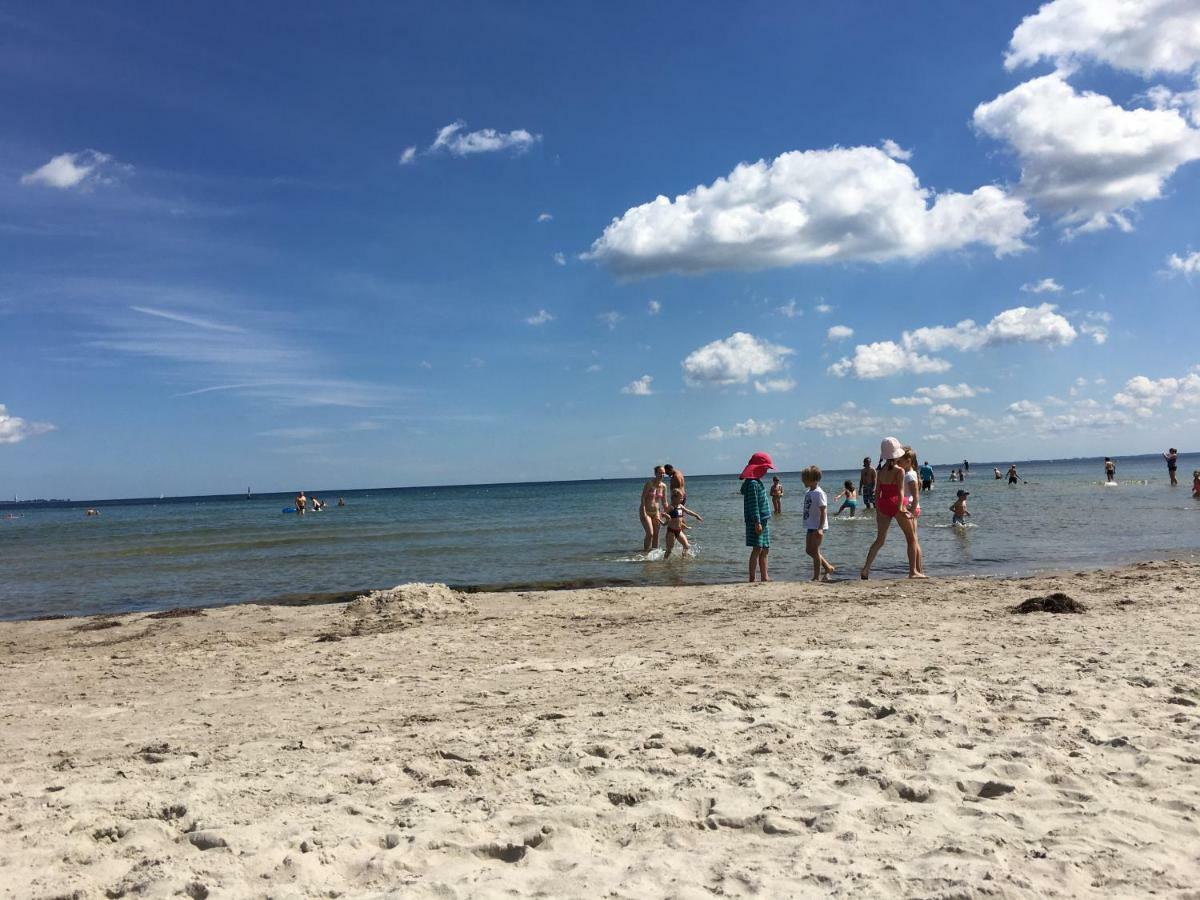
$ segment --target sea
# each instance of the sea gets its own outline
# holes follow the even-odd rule
[[[0,619],[129,612],[253,602],[310,603],[344,601],[365,591],[414,581],[443,582],[467,590],[709,584],[745,579],[747,555],[737,475],[688,476],[688,506],[704,517],[689,532],[693,553],[664,560],[660,551],[644,554],[637,506],[644,478],[310,492],[329,503],[323,513],[291,514],[292,494],[174,498],[46,505],[7,503],[0,508]],[[1179,487],[1171,488],[1160,455],[1117,459],[1117,485],[1106,487],[1101,458],[1019,462],[1019,485],[993,478],[993,467],[1006,472],[1009,462],[972,463],[965,485],[947,481],[950,467],[936,466],[936,487],[923,498],[919,533],[928,576],[1010,576],[1091,569],[1156,558],[1200,559],[1200,501],[1191,497],[1192,470],[1200,468],[1200,453],[1179,456]],[[801,511],[804,489],[797,472],[784,472],[783,514],[771,522],[770,572],[775,581],[811,578]],[[877,530],[873,514],[833,518],[822,550],[843,578],[855,579]],[[907,573],[903,536],[893,524],[872,577],[901,578]],[[970,491],[968,527],[952,527],[949,508],[959,487]],[[825,471],[822,485],[832,499],[846,478],[858,482],[856,470]],[[100,515],[85,517],[85,506],[94,506]]]

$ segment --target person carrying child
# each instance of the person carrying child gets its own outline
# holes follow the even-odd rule
[[[952,526],[966,526],[965,518],[971,515],[967,508],[967,498],[970,492],[961,489],[957,491],[957,498],[950,508],[952,512]]]
[[[820,552],[824,532],[828,527],[828,503],[826,494],[819,485],[822,475],[820,468],[814,465],[803,470],[801,474],[802,480],[807,489],[803,504],[806,533],[806,552],[813,560],[813,581],[830,581],[829,576],[836,570]]]
[[[739,477],[742,481],[740,492],[743,498],[746,539],[746,546],[751,548],[749,559],[749,581],[754,583],[756,568],[762,582],[769,581],[767,564],[770,545],[770,535],[769,524],[771,513],[766,489],[760,480],[768,471],[775,468],[771,457],[765,452],[754,453]]]
[[[842,504],[833,515],[835,517],[839,516],[844,510],[849,509],[851,518],[855,518],[858,501],[857,498],[857,492],[853,482],[847,479],[843,483],[843,490],[833,497],[834,502],[843,498]]]
[[[702,517],[684,505],[684,494],[678,490],[673,490],[671,496],[671,502],[665,515],[661,519],[667,530],[664,559],[669,559],[676,541],[681,545],[685,554],[690,550],[690,544],[684,532],[687,528],[685,516],[690,515],[699,522],[703,522]]]

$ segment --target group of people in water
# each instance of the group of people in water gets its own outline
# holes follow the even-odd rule
[[[905,539],[909,578],[925,578],[919,531],[921,495],[933,489],[935,473],[927,461],[919,465],[916,451],[890,435],[881,442],[878,467],[866,456],[857,483],[847,479],[832,500],[842,504],[830,515],[827,495],[821,487],[822,472],[818,466],[809,466],[800,472],[805,491],[803,502],[806,553],[813,561],[813,581],[829,581],[836,568],[822,555],[821,546],[831,517],[836,518],[847,512],[852,519],[857,515],[860,502],[864,510],[875,510],[878,531],[860,571],[860,579],[868,579],[877,555],[884,546],[892,523],[896,523]],[[740,475],[746,546],[750,548],[747,580],[769,581],[768,562],[771,540],[770,523],[773,516],[781,516],[784,487],[777,474],[768,489],[761,480],[775,467],[769,453],[753,453]],[[676,542],[689,551],[686,517],[704,520],[686,505],[686,482],[683,473],[670,464],[657,466],[643,486],[638,512],[645,532],[644,553],[659,548],[659,529],[666,527],[665,559],[669,557]],[[959,528],[967,525],[969,491],[959,488],[949,509],[952,527]],[[1162,455],[1167,462],[1171,486],[1177,486],[1177,450],[1173,448]],[[1015,485],[1021,481],[1015,463],[1003,475],[998,467],[993,470],[994,478]],[[966,459],[961,468],[951,469],[950,482],[964,482],[971,467]],[[1116,466],[1111,458],[1105,457],[1106,482],[1115,483]],[[1200,499],[1200,468],[1193,473],[1193,497]]]
[[[326,507],[326,503],[315,496],[307,497],[302,489],[297,495],[294,502],[294,510],[297,515],[305,515],[307,511],[316,512],[322,512]],[[346,504],[344,498],[339,497],[336,505],[343,508]]]

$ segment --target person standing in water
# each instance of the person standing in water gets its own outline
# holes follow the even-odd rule
[[[1007,483],[1010,485],[1018,484],[1019,478],[1016,465],[1015,464],[1011,464],[1007,473]]]
[[[643,484],[639,506],[639,517],[645,533],[644,542],[644,554],[658,547],[662,512],[665,507],[665,486],[663,482],[665,475],[665,468],[661,465],[655,467],[653,476]]]
[[[1172,487],[1178,486],[1177,475],[1177,462],[1178,452],[1176,448],[1170,448],[1163,456],[1167,464],[1170,483]]]
[[[740,492],[743,497],[746,545],[751,548],[748,572],[750,582],[754,582],[756,569],[762,582],[768,581],[768,555],[770,547],[769,523],[771,514],[767,499],[767,492],[760,479],[774,467],[771,457],[765,452],[754,453],[739,477],[742,481]]]
[[[770,496],[774,515],[782,515],[782,510],[781,499],[784,492],[783,486],[778,476],[774,476],[772,485],[770,489]]]
[[[875,497],[877,473],[871,462],[870,457],[864,458],[859,481],[859,490],[863,504],[865,510],[875,508]]]
[[[961,470],[964,474],[969,473],[969,462],[964,458],[963,465],[962,470]]]
[[[1115,464],[1110,457],[1104,457],[1104,463],[1106,483],[1115,483],[1115,473],[1116,469]]]
[[[663,468],[670,481],[670,489],[672,493],[677,492],[681,494],[684,503],[686,503],[687,496],[686,487],[686,480],[683,472],[679,470],[671,464],[665,464]]]
[[[307,498],[302,489],[297,495],[294,502],[295,506],[295,510],[298,515],[304,515],[307,504]]]

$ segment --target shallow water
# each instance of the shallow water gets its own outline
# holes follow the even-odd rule
[[[102,505],[100,517],[84,518],[82,508],[0,508],[0,618],[155,609],[342,593],[410,581],[442,581],[461,586],[548,586],[708,583],[743,579],[747,555],[737,477],[688,477],[689,506],[705,517],[688,532],[695,554],[687,558],[643,555],[637,510],[641,479],[316,493],[332,504],[324,512],[300,517],[280,512],[291,500],[278,494],[249,501],[229,498]],[[992,478],[993,463],[972,465],[969,528],[951,528],[948,508],[959,485],[940,480],[922,502],[921,538],[928,575],[1010,575],[1065,568],[1079,569],[1160,556],[1190,557],[1200,551],[1200,501],[1191,499],[1190,474],[1200,466],[1200,453],[1180,458],[1181,486],[1171,489],[1160,457],[1118,459],[1118,486],[1105,488],[1100,460],[1019,463],[1023,483],[1014,487]],[[812,577],[799,510],[803,487],[796,473],[784,473],[784,515],[772,521],[771,575],[780,581]],[[822,550],[844,577],[855,577],[876,531],[874,516],[833,519]],[[904,539],[894,526],[874,570],[880,578],[905,574]],[[823,485],[831,498],[854,472],[826,472]],[[346,508],[331,506],[339,495],[346,498]]]

